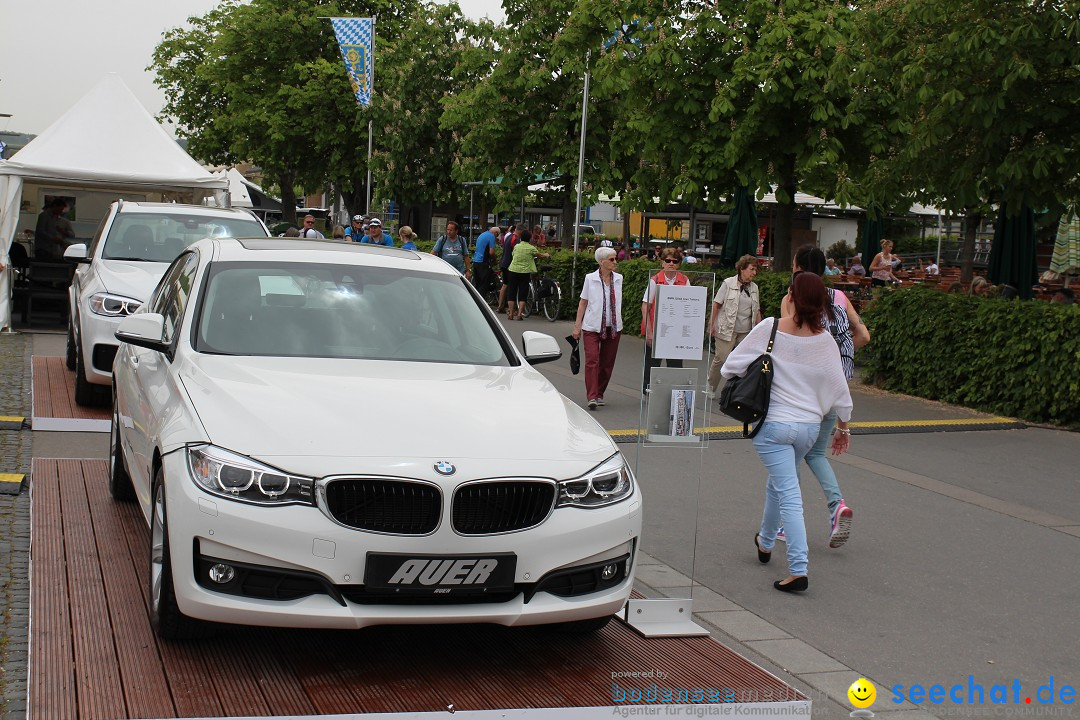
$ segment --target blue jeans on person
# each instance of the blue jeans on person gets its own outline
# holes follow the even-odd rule
[[[759,532],[759,543],[763,551],[771,551],[780,527],[784,526],[786,537],[786,551],[790,575],[807,576],[808,547],[797,467],[814,444],[820,429],[820,423],[804,423],[773,421],[765,421],[761,430],[753,440],[754,447],[768,473],[764,511]]]
[[[826,451],[832,438],[837,420],[836,414],[831,412],[823,418],[816,442],[806,455],[805,460],[818,481],[825,496],[831,514],[840,503],[842,498],[837,479],[829,461],[826,456]]]

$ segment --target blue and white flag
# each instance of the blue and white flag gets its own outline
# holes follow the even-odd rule
[[[370,106],[374,79],[374,18],[331,18],[336,37],[343,57],[352,88],[360,105],[365,107]]]

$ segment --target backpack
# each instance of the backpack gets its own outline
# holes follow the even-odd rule
[[[845,308],[837,305],[835,301],[835,289],[827,288],[830,304],[826,312],[826,324],[836,343],[840,352],[845,377],[850,380],[854,374],[854,345],[848,316]]]

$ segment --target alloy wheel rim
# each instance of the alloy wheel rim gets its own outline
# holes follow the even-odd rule
[[[151,540],[151,565],[150,572],[152,604],[155,612],[160,608],[161,600],[163,565],[164,531],[163,532],[164,508],[163,489],[159,487],[155,492],[152,517]]]

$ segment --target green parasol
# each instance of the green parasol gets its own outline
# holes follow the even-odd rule
[[[1080,216],[1072,215],[1070,218],[1063,217],[1059,224],[1049,269],[1062,275],[1075,274],[1080,274]]]
[[[1003,202],[1000,209],[989,259],[988,279],[995,284],[1007,284],[1016,288],[1021,298],[1030,300],[1033,296],[1033,284],[1037,277],[1036,246],[1034,212],[1023,204],[1017,214],[1008,213],[1007,205]]]
[[[756,255],[758,240],[758,224],[753,195],[746,186],[741,186],[736,189],[734,200],[734,208],[728,222],[722,256],[722,262],[732,265],[743,255]]]

